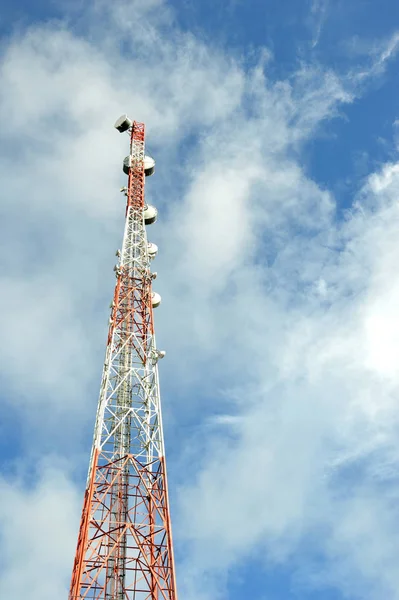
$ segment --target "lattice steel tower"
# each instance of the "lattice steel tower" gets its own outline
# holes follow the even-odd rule
[[[111,309],[108,338],[91,455],[83,508],[69,596],[69,600],[177,600],[166,472],[157,361],[165,355],[156,348],[152,310],[160,303],[160,296],[152,291],[152,281],[156,275],[150,271],[150,264],[157,251],[156,245],[147,242],[146,225],[155,222],[157,210],[144,202],[145,178],[153,173],[155,161],[144,153],[145,131],[144,124],[132,121],[124,114],[114,125],[119,131],[130,133],[130,155],[124,159],[123,170],[128,176],[128,185],[121,190],[127,197],[126,216],[122,250],[117,252],[116,283]]]

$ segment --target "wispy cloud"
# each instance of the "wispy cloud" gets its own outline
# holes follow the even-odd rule
[[[36,468],[29,468],[30,488],[26,487],[27,468],[21,467],[21,476],[10,479],[0,478],[0,493],[2,500],[2,508],[0,518],[0,528],[2,544],[2,553],[0,591],[2,597],[12,596],[17,599],[25,598],[28,590],[31,598],[47,600],[55,594],[65,597],[68,584],[68,572],[65,565],[71,564],[71,557],[75,544],[75,528],[78,521],[81,499],[70,479],[64,472],[65,466],[62,462],[48,460],[36,463]]]
[[[370,42],[356,38],[352,41],[350,52],[358,61],[358,67],[350,74],[350,78],[355,85],[360,85],[363,81],[367,82],[373,77],[377,77],[385,72],[388,66],[396,56],[399,48],[399,32],[395,31],[391,36],[383,40]],[[362,61],[363,67],[359,66]]]
[[[388,60],[394,57],[398,51],[399,45],[399,32],[395,32],[384,47],[382,47],[378,61],[378,64],[382,65]]]
[[[312,23],[313,35],[312,44],[312,48],[314,48],[318,45],[323,28],[327,19],[330,2],[329,0],[312,0],[310,11]]]
[[[332,563],[325,566],[324,580],[360,597],[378,599],[383,591],[391,598],[396,598],[397,582],[392,558],[399,548],[390,533],[398,514],[391,494],[382,493],[390,467],[391,473],[399,452],[396,435],[399,380],[394,359],[398,351],[399,339],[395,308],[399,286],[395,265],[399,250],[395,235],[399,216],[396,199],[399,182],[397,165],[391,165],[371,177],[359,195],[357,213],[337,228],[329,216],[320,222],[319,232],[310,240],[307,235],[285,240],[285,246],[274,265],[267,269],[266,279],[279,283],[268,293],[268,300],[252,307],[248,348],[257,348],[255,355],[263,364],[263,370],[257,371],[259,396],[255,403],[245,407],[246,389],[235,409],[242,418],[233,424],[232,441],[226,436],[224,446],[216,437],[206,449],[200,474],[180,491],[185,518],[180,533],[189,535],[205,570],[211,572],[241,560],[251,551],[279,562],[301,548],[302,539],[314,530],[324,531],[322,541],[317,537],[307,544],[308,562],[298,568],[311,568],[311,549],[318,553],[321,547]],[[322,275],[326,290],[321,298],[315,296],[310,285]],[[191,508],[199,496],[202,500],[201,506],[196,505],[195,525],[187,526],[192,520]],[[326,240],[341,251],[325,251]],[[374,539],[372,544],[359,543],[361,539]],[[249,318],[240,328],[249,330]],[[341,456],[343,460],[337,473],[337,459]]]

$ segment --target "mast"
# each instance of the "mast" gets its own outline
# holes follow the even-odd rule
[[[145,128],[143,123],[133,122],[124,114],[115,124],[119,132],[130,132],[130,155],[124,159],[123,170],[128,176],[128,186],[122,189],[127,199],[122,250],[117,252],[119,261],[115,268],[116,282],[112,304],[105,358],[90,462],[69,596],[70,600],[177,600],[162,423],[161,404],[157,362],[165,353],[157,349],[154,330],[153,309],[160,304],[160,296],[152,291],[152,281],[157,274],[151,273],[150,264],[157,251],[156,245],[147,242],[146,226],[156,221],[157,210],[145,203],[145,179],[154,172],[155,161],[145,154]]]

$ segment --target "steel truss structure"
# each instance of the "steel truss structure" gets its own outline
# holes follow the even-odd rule
[[[145,205],[144,191],[145,185],[144,153],[145,131],[144,124],[135,122],[131,125],[130,164],[128,178],[126,216],[123,244],[116,270],[116,285],[112,305],[105,359],[89,470],[69,596],[70,600],[177,600],[165,460],[157,361],[160,355],[156,347],[153,319],[152,294],[152,276],[144,217]]]

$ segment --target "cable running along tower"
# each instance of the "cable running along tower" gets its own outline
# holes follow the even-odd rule
[[[145,131],[144,124],[132,121],[124,114],[115,124],[119,132],[130,132],[130,155],[124,159],[123,170],[128,176],[128,185],[120,190],[127,196],[126,216],[122,250],[117,252],[116,283],[112,304],[106,352],[86,489],[69,596],[69,600],[177,600],[163,437],[157,361],[166,354],[156,348],[152,310],[160,304],[160,296],[152,291],[152,281],[157,275],[150,272],[150,264],[157,251],[155,244],[148,243],[145,226],[155,222],[157,210],[144,202],[145,178],[154,172],[155,161],[144,153]]]

